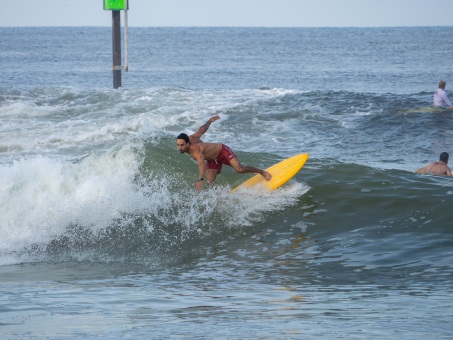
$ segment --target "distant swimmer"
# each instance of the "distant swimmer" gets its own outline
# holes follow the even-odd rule
[[[445,108],[449,110],[453,110],[453,105],[450,101],[446,92],[445,93],[446,82],[444,81],[440,81],[438,87],[438,88],[434,95],[433,104],[434,107],[438,107]]]
[[[195,186],[198,191],[202,190],[204,173],[206,172],[207,184],[214,184],[217,174],[221,174],[222,165],[225,164],[232,167],[237,173],[260,173],[268,182],[273,176],[264,170],[249,166],[242,165],[233,151],[226,145],[218,143],[205,143],[200,138],[208,129],[211,123],[219,119],[219,116],[213,116],[193,134],[189,136],[183,132],[177,136],[176,143],[178,149],[181,154],[188,153],[198,163],[199,175]],[[207,161],[205,165],[205,160]]]
[[[447,176],[452,176],[452,174],[451,170],[448,166],[447,163],[448,165],[449,154],[446,152],[442,152],[440,155],[439,161],[438,162],[434,162],[422,168],[415,171],[417,173],[428,175]]]

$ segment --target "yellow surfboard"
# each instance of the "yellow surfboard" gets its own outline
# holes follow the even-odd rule
[[[438,113],[447,112],[448,110],[447,108],[441,107],[436,107],[430,106],[432,107],[424,107],[411,109],[407,109],[399,111],[399,112],[404,113]]]
[[[290,180],[300,170],[307,160],[310,154],[299,154],[292,157],[286,159],[272,166],[265,170],[272,175],[272,179],[270,181],[266,181],[262,175],[258,174],[230,190],[229,194],[233,193],[238,190],[250,188],[258,185],[267,190],[272,191],[278,188]]]

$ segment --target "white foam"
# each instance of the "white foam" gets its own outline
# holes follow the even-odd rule
[[[204,191],[195,195],[192,187],[184,185],[174,188],[179,179],[167,174],[150,175],[143,184],[136,182],[141,179],[142,156],[137,151],[152,138],[175,132],[194,131],[212,115],[220,113],[222,119],[211,126],[205,141],[229,141],[242,152],[267,151],[266,145],[257,142],[262,140],[261,134],[275,130],[275,124],[265,119],[253,120],[253,129],[259,132],[252,135],[236,129],[249,129],[239,118],[242,109],[247,110],[265,100],[281,97],[296,92],[291,90],[272,89],[264,90],[216,91],[167,90],[163,89],[141,90],[139,94],[132,91],[101,91],[94,94],[75,90],[50,90],[43,94],[27,94],[2,103],[0,115],[5,122],[0,135],[0,238],[1,263],[11,262],[10,254],[36,244],[46,244],[64,234],[70,226],[81,225],[95,232],[124,222],[127,217],[136,214],[151,221],[147,227],[153,229],[152,221],[158,221],[162,226],[173,225],[181,229],[181,238],[188,236],[190,232],[205,233],[209,217],[218,218],[228,227],[246,226],[261,218],[262,214],[293,204],[308,188],[290,184],[271,194],[227,196],[228,188]],[[292,134],[293,120],[276,123],[280,139]],[[236,112],[230,121],[230,112]],[[148,149],[146,157],[152,157]]]
[[[37,242],[47,242],[56,236],[62,234],[68,226],[76,224],[90,227],[95,229],[104,228],[120,217],[121,212],[134,210],[141,207],[143,193],[137,191],[133,184],[133,177],[137,170],[139,162],[129,148],[129,147],[98,156],[89,156],[78,163],[66,162],[41,156],[14,161],[12,165],[0,166],[0,185],[2,189],[0,196],[0,232],[2,236],[0,240],[0,252],[14,251]]]
[[[282,209],[296,203],[300,197],[311,189],[304,183],[300,183],[292,180],[280,188],[272,192],[263,191],[258,189],[238,190],[233,194],[228,196],[228,200],[225,201],[221,208],[229,218],[228,223],[232,226],[240,225],[245,226],[251,225],[255,222],[261,220],[262,214]]]

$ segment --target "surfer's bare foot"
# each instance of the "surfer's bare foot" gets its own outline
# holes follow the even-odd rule
[[[261,173],[262,176],[268,181],[270,181],[272,177],[272,175],[266,171],[263,170]]]

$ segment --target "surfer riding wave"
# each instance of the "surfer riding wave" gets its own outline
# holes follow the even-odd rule
[[[219,143],[205,143],[200,138],[208,129],[211,123],[219,119],[219,116],[213,116],[193,134],[189,136],[184,133],[178,134],[176,141],[177,148],[181,154],[188,153],[198,164],[199,176],[195,186],[198,191],[202,190],[204,175],[206,173],[207,184],[214,184],[217,174],[221,174],[222,165],[225,164],[232,167],[237,173],[260,173],[267,181],[271,181],[272,175],[266,171],[252,166],[242,165],[239,161],[235,153],[226,145]],[[207,166],[205,163],[207,160]]]

